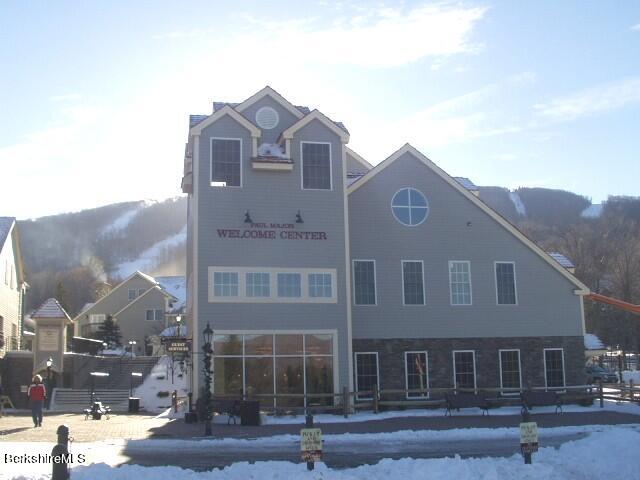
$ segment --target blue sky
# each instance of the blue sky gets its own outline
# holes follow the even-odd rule
[[[308,2],[120,1],[7,1],[0,3],[0,139],[0,214],[28,218],[136,199],[158,199],[178,195],[188,113],[211,113],[212,100],[241,101],[268,84],[294,103],[316,107],[335,120],[344,121],[351,133],[350,146],[375,165],[408,141],[452,175],[467,176],[479,185],[534,186],[572,190],[598,202],[610,195],[640,195],[640,3],[636,1],[339,2],[323,0]]]

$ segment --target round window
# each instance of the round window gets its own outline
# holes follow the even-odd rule
[[[279,116],[276,110],[270,107],[261,107],[256,113],[255,117],[257,125],[261,128],[269,130],[275,128],[278,124],[279,120]]]
[[[410,187],[398,190],[393,197],[391,206],[393,214],[397,221],[406,226],[415,226],[419,225],[425,221],[429,212],[429,206],[426,198],[419,190]]]

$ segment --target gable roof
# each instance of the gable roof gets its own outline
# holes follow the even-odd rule
[[[60,304],[55,298],[49,298],[34,312],[29,316],[33,319],[36,318],[59,319],[64,319],[70,322],[71,320],[68,314]]]
[[[553,258],[543,250],[507,220],[474,195],[414,147],[407,143],[406,144],[355,182],[347,187],[348,195],[352,194],[406,153],[409,153],[471,202],[479,208],[541,258],[549,265],[577,287],[575,293],[583,295],[589,294],[589,288],[564,268]]]
[[[157,284],[146,291],[141,295],[138,296],[118,311],[111,316],[116,317],[124,311],[128,309],[135,304],[141,299],[149,294],[154,291],[158,291],[167,298],[173,299],[171,300],[175,301],[179,300],[174,296],[170,294],[165,290],[158,284]]]
[[[332,121],[318,110],[314,109],[311,113],[302,118],[281,133],[283,139],[292,139],[294,133],[302,128],[314,120],[318,120],[339,136],[344,144],[349,141],[349,134],[344,126],[340,127],[337,123]]]
[[[296,118],[301,119],[305,114],[292,104],[272,88],[267,86],[241,103],[233,106],[238,112],[242,112],[252,105],[266,96],[270,97],[295,116]]]
[[[261,130],[229,105],[225,105],[222,109],[216,111],[205,119],[190,128],[190,135],[200,135],[203,129],[214,123],[225,116],[229,116],[248,130],[252,137],[260,137],[261,133]]]
[[[15,217],[0,217],[0,251],[2,249],[15,221]]]
[[[346,147],[347,154],[354,158],[354,159],[364,167],[369,170],[373,169],[373,165],[372,165],[356,152],[352,149],[348,147]]]
[[[84,309],[75,316],[73,320],[76,321],[80,316],[84,314],[98,305],[103,301],[110,296],[133,278],[137,276],[147,281],[153,285],[151,286],[155,286],[158,284],[153,277],[150,276],[139,271],[135,271],[131,275],[121,282],[113,289],[106,295],[99,299],[88,308]]]

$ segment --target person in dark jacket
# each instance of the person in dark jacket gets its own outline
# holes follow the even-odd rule
[[[43,407],[46,396],[46,391],[45,387],[42,383],[42,378],[39,374],[33,377],[33,383],[29,386],[28,391],[29,404],[32,412],[32,418],[34,423],[34,427],[42,427]]]

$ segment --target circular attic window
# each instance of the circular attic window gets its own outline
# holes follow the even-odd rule
[[[279,120],[279,116],[276,110],[270,107],[262,107],[257,111],[255,116],[256,122],[259,127],[263,129],[269,130],[275,128],[278,124]]]
[[[391,205],[393,214],[397,221],[406,226],[415,226],[419,225],[425,221],[429,212],[429,206],[426,198],[419,190],[409,187],[401,189],[394,194]]]

